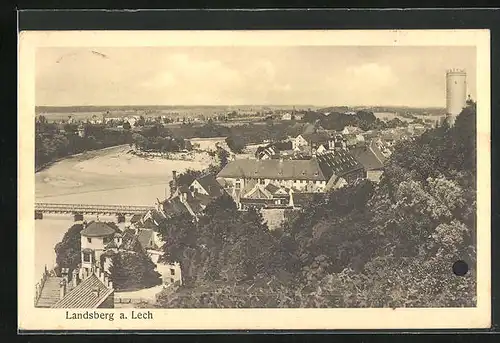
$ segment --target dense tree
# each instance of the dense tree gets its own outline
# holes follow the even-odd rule
[[[133,290],[152,287],[161,284],[161,275],[155,270],[156,266],[144,252],[126,251],[118,251],[112,258],[112,265],[110,269],[110,277],[116,290]]]
[[[61,268],[69,268],[70,271],[76,269],[81,262],[81,238],[80,233],[83,229],[83,224],[75,224],[69,228],[69,230],[65,233],[61,242],[57,243],[55,247],[57,271],[59,273]]]
[[[292,214],[278,231],[268,232],[257,211],[239,212],[229,198],[222,198],[208,206],[200,220],[192,224],[172,223],[173,228],[188,226],[191,233],[189,251],[197,269],[191,269],[189,289],[181,288],[172,294],[160,293],[159,306],[166,307],[423,307],[474,306],[476,301],[475,166],[475,107],[471,105],[461,113],[453,127],[443,126],[427,132],[415,140],[399,144],[389,160],[381,181],[378,185],[365,181],[329,193],[324,196],[318,195],[299,212]],[[471,270],[465,277],[457,277],[451,271],[452,265],[457,259],[466,260]],[[359,114],[366,121],[372,120],[370,113]],[[172,251],[184,245],[175,242]]]
[[[57,159],[86,151],[124,144],[129,144],[132,138],[130,132],[110,129],[106,128],[104,125],[96,124],[85,124],[83,129],[84,131],[83,137],[78,136],[78,127],[74,124],[67,123],[60,127],[59,124],[52,123],[48,123],[44,117],[40,115],[35,124],[35,167],[38,169]]]
[[[226,143],[233,153],[242,153],[246,146],[245,142],[243,138],[239,136],[232,135],[226,138]]]

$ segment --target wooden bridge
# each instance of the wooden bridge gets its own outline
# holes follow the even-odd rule
[[[86,214],[91,215],[119,215],[121,216],[139,214],[144,214],[152,208],[152,206],[122,205],[106,205],[84,204],[68,204],[46,203],[35,203],[35,219],[42,219],[36,217],[43,217],[43,213],[52,213],[82,215]]]

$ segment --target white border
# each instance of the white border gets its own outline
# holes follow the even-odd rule
[[[18,72],[19,76],[18,151],[18,224],[18,309],[19,329],[31,330],[54,329],[70,330],[107,329],[113,330],[128,329],[191,330],[232,329],[239,330],[262,329],[395,329],[488,328],[491,322],[491,297],[490,282],[491,276],[490,223],[490,30],[350,30],[346,31],[130,31],[83,31],[21,32],[19,36],[19,55]],[[477,205],[477,308],[389,309],[176,309],[153,310],[154,320],[119,320],[116,313],[114,321],[97,320],[65,320],[65,310],[34,308],[33,302],[35,281],[33,272],[35,255],[34,238],[34,137],[35,79],[34,60],[36,47],[76,47],[189,46],[218,46],[262,46],[332,45],[343,46],[475,46],[477,53],[477,100],[478,104],[477,131],[478,194]],[[130,315],[131,310],[110,310]]]

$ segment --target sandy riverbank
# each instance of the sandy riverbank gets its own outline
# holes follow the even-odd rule
[[[35,198],[37,202],[105,204],[144,205],[152,206],[156,205],[156,199],[163,199],[169,195],[169,182],[172,178],[172,171],[181,172],[187,168],[202,169],[206,167],[206,161],[188,161],[170,160],[159,158],[144,158],[127,153],[131,149],[127,146],[120,146],[96,151],[88,152],[59,161],[35,174]],[[35,220],[35,249],[39,252],[35,264],[35,275],[37,282],[46,264],[51,269],[55,262],[54,246],[63,238],[64,234],[74,223],[71,215],[45,215],[43,220]],[[117,218],[111,217],[102,219],[113,221]],[[92,216],[86,216],[87,220],[92,220]]]
[[[86,203],[115,204],[121,203],[125,204],[148,205],[155,201],[156,197],[163,197],[167,195],[165,191],[172,176],[172,171],[182,172],[187,169],[204,169],[208,164],[205,159],[191,161],[171,160],[160,158],[145,158],[129,153],[130,149],[127,145],[102,150],[89,152],[62,160],[35,174],[35,193],[36,201],[55,202],[73,202],[77,201]]]

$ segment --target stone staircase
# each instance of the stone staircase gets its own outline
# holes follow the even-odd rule
[[[45,281],[41,290],[40,295],[36,303],[36,307],[49,308],[57,302],[60,298],[60,283],[63,277],[52,276],[48,276]]]

